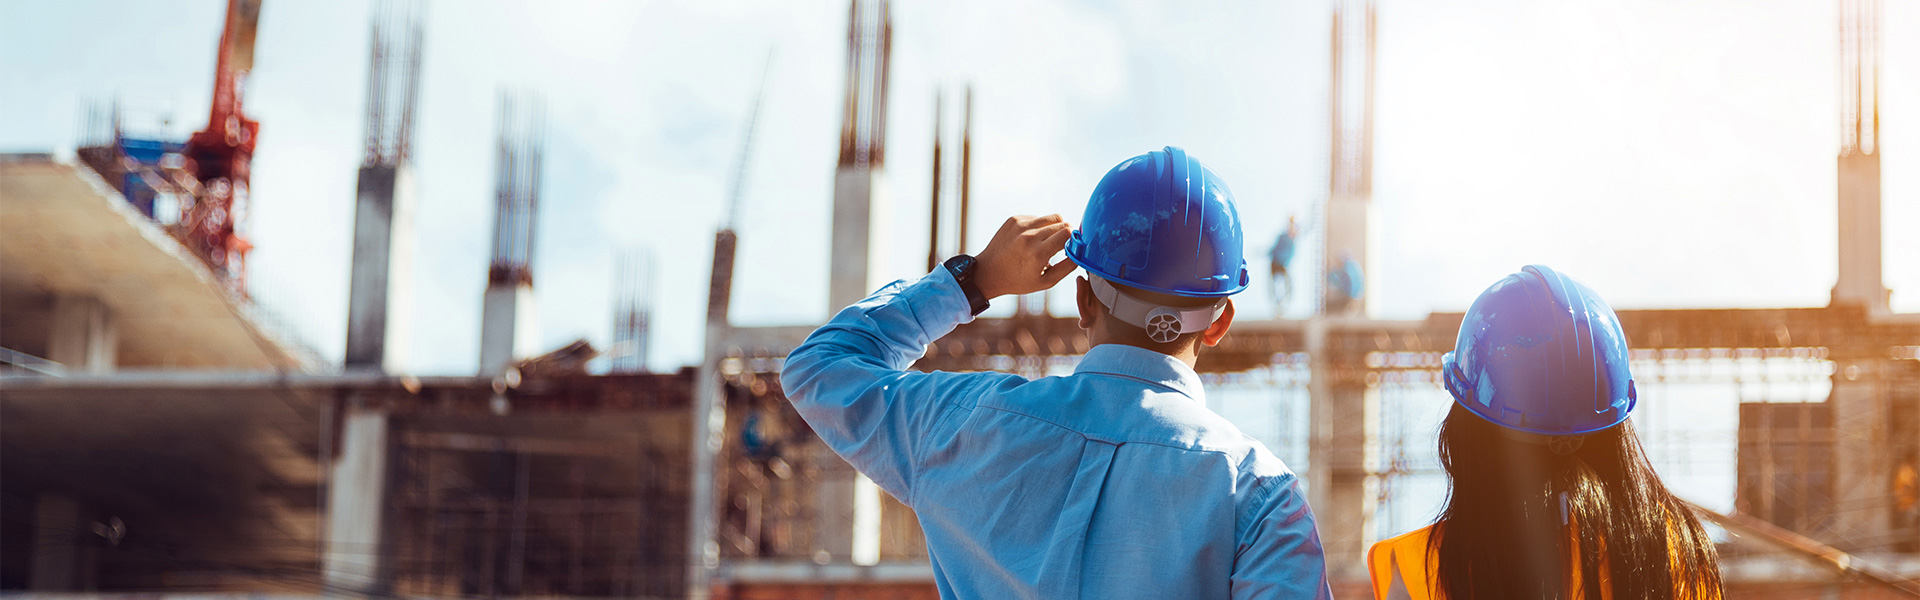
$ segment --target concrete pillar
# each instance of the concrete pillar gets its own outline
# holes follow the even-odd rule
[[[1837,537],[1833,545],[1849,552],[1883,550],[1896,540],[1887,534],[1893,527],[1892,465],[1889,453],[1888,425],[1890,396],[1885,388],[1889,374],[1885,359],[1836,359],[1829,400],[1833,413],[1833,529]]]
[[[360,169],[355,213],[354,242],[350,286],[348,330],[344,366],[378,368],[390,373],[403,371],[409,329],[403,316],[411,301],[411,274],[414,247],[413,220],[415,202],[410,168],[403,166],[369,166]]]
[[[903,503],[892,496],[883,493],[880,498],[881,504],[880,556],[882,560],[903,560],[924,558],[926,552],[926,543],[924,533],[915,513]]]
[[[1344,381],[1333,368],[1337,360],[1327,348],[1327,323],[1323,318],[1308,322],[1307,337],[1311,357],[1310,403],[1310,437],[1308,479],[1308,494],[1326,556],[1330,576],[1337,580],[1364,577],[1364,553],[1372,537],[1377,482],[1369,470],[1370,449],[1377,436],[1378,397],[1361,381]]]
[[[812,531],[810,550],[816,560],[823,558],[835,562],[852,562],[856,546],[855,524],[860,501],[858,497],[859,480],[866,478],[821,443],[812,447],[807,457],[815,474],[813,482],[813,513],[809,520]]]
[[[42,494],[36,499],[34,513],[33,551],[28,582],[31,591],[78,591],[81,561],[80,544],[83,534],[78,503],[70,497],[56,494]]]
[[[55,298],[52,310],[52,324],[47,348],[48,359],[61,364],[71,371],[91,373],[105,373],[114,370],[117,360],[117,331],[110,310],[99,299],[89,296],[60,296]]]
[[[490,283],[483,298],[482,331],[480,345],[479,374],[485,376],[497,375],[518,360],[533,356],[537,350],[537,327],[532,286],[528,283],[503,283]]]
[[[1359,264],[1362,274],[1362,297],[1351,302],[1340,296],[1341,304],[1336,306],[1324,280],[1314,284],[1323,291],[1322,302],[1329,312],[1367,316],[1371,298],[1376,293],[1369,279],[1376,270],[1370,260],[1375,236],[1369,235],[1372,224],[1372,157],[1374,96],[1375,18],[1373,2],[1363,2],[1358,15],[1348,13],[1353,7],[1337,2],[1332,21],[1329,100],[1330,114],[1330,150],[1329,191],[1325,216],[1325,247],[1322,277],[1337,271],[1349,256]]]
[[[1839,21],[1840,70],[1840,149],[1837,165],[1838,201],[1838,275],[1832,299],[1834,305],[1848,304],[1867,307],[1870,314],[1882,314],[1888,311],[1889,293],[1882,280],[1881,211],[1881,169],[1880,150],[1885,146],[1880,127],[1880,97],[1883,83],[1880,60],[1882,31],[1881,10],[1877,1],[1841,1]]]
[[[889,253],[881,251],[889,247],[891,223],[890,205],[885,199],[881,169],[856,166],[842,166],[836,172],[834,194],[829,292],[829,312],[836,312],[862,299],[882,285]]]
[[[389,477],[390,415],[383,409],[351,405],[342,413],[341,452],[332,464],[328,482],[327,547],[323,568],[327,585],[342,592],[384,594],[389,583],[384,528],[386,483]]]
[[[1317,282],[1319,289],[1325,290],[1328,297],[1325,303],[1329,315],[1370,317],[1371,298],[1377,293],[1373,284],[1374,267],[1370,261],[1372,244],[1375,237],[1370,235],[1372,224],[1372,203],[1370,197],[1358,195],[1336,195],[1328,201],[1326,211],[1327,239],[1323,277],[1344,268],[1344,259],[1349,256],[1360,265],[1362,277],[1361,298],[1344,301],[1343,305],[1335,306],[1331,298],[1335,295],[1325,281]]]
[[[863,474],[857,474],[853,482],[853,521],[850,535],[851,541],[849,555],[852,562],[859,565],[873,565],[878,563],[881,553],[883,493],[875,482]]]
[[[1864,306],[1873,314],[1883,314],[1889,311],[1890,292],[1884,285],[1882,273],[1881,179],[1880,154],[1854,152],[1838,157],[1838,277],[1832,293],[1832,301],[1835,305],[1848,304]]]
[[[862,299],[884,283],[888,253],[876,250],[889,247],[891,223],[889,205],[885,198],[880,169],[861,166],[842,166],[836,172],[829,298],[829,311],[836,312]],[[867,565],[878,561],[881,512],[880,489],[828,451],[816,466],[824,474],[833,474],[832,478],[822,480],[819,511],[814,522],[818,539],[827,540],[817,547],[837,559],[849,558]]]
[[[690,412],[692,477],[688,518],[688,572],[686,597],[690,600],[706,600],[713,592],[713,575],[719,564],[720,549],[717,539],[719,505],[716,498],[718,459],[725,433],[725,393],[720,365],[730,331],[728,318],[737,236],[730,228],[717,232],[713,251],[705,335],[705,356],[698,372],[697,385]]]

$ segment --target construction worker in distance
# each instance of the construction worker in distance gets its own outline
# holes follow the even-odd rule
[[[1348,312],[1350,307],[1359,307],[1358,301],[1364,298],[1365,286],[1365,279],[1360,265],[1349,250],[1343,249],[1338,253],[1339,262],[1327,274],[1326,312],[1333,314]]]
[[[828,446],[918,514],[942,598],[1104,599],[1109,598],[1329,598],[1324,559],[1313,518],[1294,474],[1262,445],[1207,409],[1201,380],[1193,368],[1201,346],[1214,346],[1226,335],[1235,310],[1229,298],[1249,285],[1238,215],[1230,192],[1219,177],[1178,148],[1169,147],[1125,160],[1099,181],[1077,231],[1057,215],[1009,218],[977,257],[959,256],[924,277],[896,282],[839,313],[789,355],[781,381],[795,408]],[[1044,291],[1067,277],[1077,265],[1088,273],[1077,281],[1079,320],[1091,346],[1072,375],[1031,380],[1005,373],[927,373],[905,370],[936,340],[982,312],[995,297]]]
[[[1296,252],[1296,242],[1300,235],[1300,229],[1295,217],[1289,216],[1287,224],[1276,240],[1269,254],[1270,282],[1274,303],[1274,314],[1276,319],[1281,316],[1291,295],[1291,281],[1289,273],[1290,264]]]
[[[1492,599],[1705,600],[1723,597],[1715,547],[1691,509],[1667,490],[1647,461],[1628,417],[1637,403],[1626,338],[1612,309],[1589,288],[1545,266],[1533,265],[1494,284],[1476,299],[1464,317],[1454,351],[1442,356],[1442,380],[1455,401],[1439,432],[1439,457],[1452,483],[1448,502],[1433,525],[1373,545],[1368,560],[1375,598],[1474,600]]]

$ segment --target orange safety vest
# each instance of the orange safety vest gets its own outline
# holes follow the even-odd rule
[[[1375,600],[1385,600],[1396,575],[1412,600],[1437,600],[1444,596],[1437,587],[1429,551],[1429,540],[1432,530],[1432,525],[1373,544],[1368,553],[1368,564]],[[1583,581],[1581,569],[1570,569],[1571,600],[1584,600]],[[1603,587],[1600,600],[1612,600],[1610,590]],[[1604,561],[1601,565],[1602,578],[1606,577],[1608,568]],[[1578,560],[1577,555],[1572,555],[1575,565]],[[1570,554],[1578,551],[1570,548]]]
[[[1405,589],[1412,600],[1437,600],[1442,598],[1432,567],[1433,559],[1429,552],[1429,540],[1432,530],[1432,525],[1373,544],[1368,553],[1368,565],[1375,600],[1385,600],[1396,577]],[[1571,600],[1584,600],[1582,571],[1576,568],[1570,570]],[[1600,566],[1602,579],[1608,578],[1609,568],[1604,559]],[[1577,549],[1569,548],[1569,557],[1572,564],[1578,564]],[[1610,589],[1603,586],[1600,600],[1612,600]],[[1700,600],[1720,600],[1721,594],[1710,594]],[[1686,597],[1686,592],[1682,590],[1676,597]]]

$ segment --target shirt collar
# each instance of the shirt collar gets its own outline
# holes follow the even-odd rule
[[[1184,362],[1169,355],[1133,346],[1121,344],[1102,344],[1091,349],[1085,354],[1076,368],[1075,373],[1102,373],[1138,379],[1170,388],[1196,400],[1204,399],[1203,385],[1197,373]]]

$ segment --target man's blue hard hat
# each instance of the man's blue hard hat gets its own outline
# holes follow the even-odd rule
[[[1223,297],[1245,290],[1250,280],[1243,254],[1242,231],[1234,200],[1223,180],[1179,148],[1170,146],[1126,160],[1108,172],[1094,190],[1078,229],[1072,233],[1065,250],[1067,257],[1091,274],[1138,289],[1186,297]]]
[[[1454,350],[1442,356],[1444,385],[1458,403],[1479,416],[1507,428],[1543,435],[1577,435],[1608,429],[1626,420],[1638,401],[1630,370],[1627,340],[1615,312],[1590,288],[1545,266],[1530,265],[1492,285],[1475,300],[1463,319]]]

